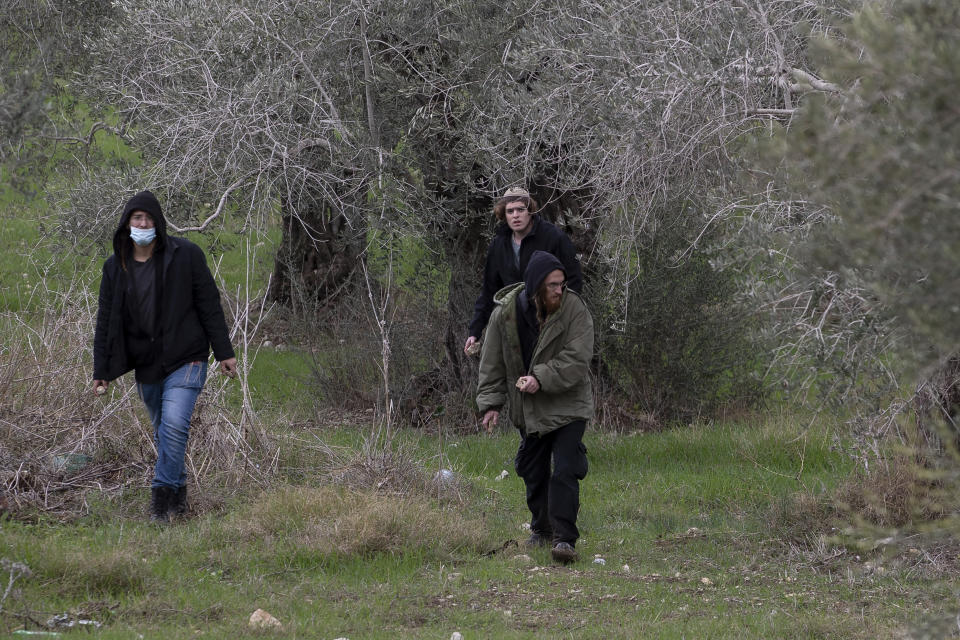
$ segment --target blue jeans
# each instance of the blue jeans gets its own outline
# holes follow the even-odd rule
[[[175,489],[186,485],[185,457],[191,419],[197,398],[204,384],[208,365],[206,361],[189,363],[172,372],[161,383],[145,384],[137,383],[138,392],[146,406],[153,425],[157,456],[155,471],[152,487],[169,487]]]

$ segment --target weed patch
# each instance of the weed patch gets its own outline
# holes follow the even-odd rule
[[[869,473],[859,471],[839,487],[833,499],[837,509],[848,517],[881,527],[900,527],[937,520],[945,515],[948,503],[947,487],[930,471],[920,468],[912,459],[902,456],[896,456]]]
[[[77,549],[71,550],[60,546],[52,548],[49,553],[38,554],[31,564],[37,579],[48,581],[62,597],[98,598],[143,593],[151,583],[151,566],[128,549],[104,550],[94,554]]]
[[[483,521],[467,519],[460,508],[438,506],[424,497],[386,494],[332,487],[311,488],[301,487],[287,487],[262,494],[236,515],[234,520],[237,534],[246,541],[263,540],[265,544],[282,543],[309,550],[320,555],[363,555],[375,553],[427,553],[433,555],[448,556],[459,550],[481,551],[485,538]]]

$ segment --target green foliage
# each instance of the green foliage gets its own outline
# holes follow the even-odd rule
[[[38,179],[35,170],[40,166],[55,166],[60,162],[53,157],[64,152],[64,147],[82,146],[91,133],[90,125],[81,118],[62,119],[62,111],[71,98],[64,79],[74,74],[83,74],[90,68],[89,41],[100,34],[107,20],[117,10],[108,0],[93,0],[81,3],[70,0],[47,0],[40,2],[8,2],[0,16],[0,38],[4,43],[3,62],[0,66],[0,160],[3,164],[3,189],[12,188],[35,195],[46,177],[46,172]]]
[[[935,346],[933,352],[913,351],[919,362],[926,364],[960,346],[960,311],[955,292],[960,276],[960,179],[957,141],[960,122],[956,112],[954,90],[960,82],[960,8],[951,0],[907,0],[889,4],[871,3],[844,26],[844,39],[820,41],[814,53],[828,79],[841,85],[841,93],[810,100],[785,136],[786,158],[797,189],[829,207],[837,220],[815,239],[817,261],[833,269],[855,269],[908,330]]]
[[[734,271],[717,269],[708,246],[717,239],[716,234],[704,234],[698,240],[703,246],[687,255],[692,243],[693,224],[684,223],[696,218],[685,208],[672,216],[679,223],[657,229],[653,237],[636,242],[629,257],[630,283],[620,300],[593,301],[600,310],[601,341],[598,350],[614,381],[624,389],[640,410],[668,419],[715,412],[726,406],[751,404],[761,393],[757,370],[764,360],[754,339],[755,316],[738,298],[738,278]],[[612,324],[615,331],[603,331]]]
[[[436,309],[442,309],[446,301],[449,285],[449,269],[445,266],[436,252],[431,250],[430,243],[421,237],[393,229],[384,230],[372,229],[368,233],[366,264],[383,289],[392,288],[398,296],[410,296],[423,299]]]

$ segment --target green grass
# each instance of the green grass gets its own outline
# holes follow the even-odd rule
[[[467,638],[861,638],[898,637],[914,625],[952,615],[957,587],[956,573],[938,572],[906,552],[868,555],[828,543],[797,547],[780,536],[770,514],[795,491],[822,492],[837,486],[852,471],[849,459],[831,449],[828,429],[816,426],[803,436],[791,420],[772,418],[761,424],[745,422],[694,425],[654,434],[619,436],[588,431],[586,438],[591,469],[582,486],[580,561],[569,568],[552,565],[545,550],[526,551],[511,544],[524,538],[523,482],[512,473],[515,434],[443,438],[443,462],[460,474],[462,502],[415,492],[404,496],[331,487],[318,473],[289,473],[271,488],[228,501],[224,507],[160,529],[128,507],[146,502],[146,489],[95,502],[90,516],[66,525],[39,516],[30,523],[6,519],[0,532],[0,557],[27,563],[35,574],[16,583],[22,591],[4,602],[0,632],[71,610],[105,623],[97,638],[263,637],[247,627],[247,617],[259,607],[281,619],[285,629],[269,635],[293,638],[448,638],[457,629]],[[397,437],[401,447],[431,466],[440,464],[438,439],[407,430]],[[346,428],[314,434],[338,447],[360,447],[362,429]],[[306,451],[282,452],[299,469],[321,467]],[[495,479],[503,468],[512,472],[504,480]]]
[[[226,290],[235,294],[238,289],[244,293],[249,287],[249,295],[253,297],[265,291],[274,266],[273,259],[281,239],[281,228],[275,223],[267,234],[242,232],[217,225],[205,233],[189,232],[183,236],[202,247],[206,254],[211,270],[220,277]],[[235,217],[227,220],[227,227],[235,226],[239,223]]]
[[[292,418],[303,418],[311,415],[316,401],[311,364],[309,355],[293,350],[282,351],[269,347],[261,347],[255,354],[254,366],[249,370],[248,381],[255,406],[258,410],[281,411]],[[234,385],[229,396],[230,400],[239,403],[241,400],[239,387]]]
[[[16,205],[0,201],[0,244],[4,249],[0,254],[0,310],[18,311],[36,306],[33,300],[33,291],[39,279],[36,266],[37,261],[43,262],[50,254],[42,249],[37,254],[40,235],[37,220],[25,212],[14,213],[13,209]]]

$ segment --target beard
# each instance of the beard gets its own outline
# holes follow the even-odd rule
[[[543,306],[547,315],[551,314],[555,312],[560,308],[562,300],[562,296],[557,296],[553,297],[548,295],[544,297]]]
[[[554,297],[549,294],[545,287],[541,287],[537,294],[535,299],[538,319],[541,325],[545,322],[548,316],[558,310],[562,303],[562,295]]]

